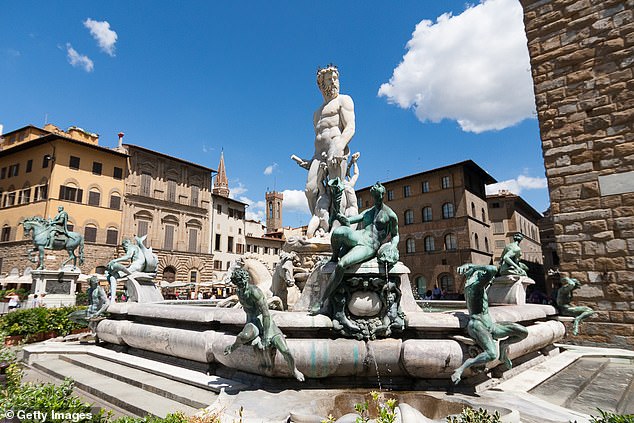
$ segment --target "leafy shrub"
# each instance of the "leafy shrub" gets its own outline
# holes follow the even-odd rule
[[[451,416],[447,417],[447,423],[501,423],[499,412],[495,411],[492,416],[489,412],[483,409],[476,410],[469,408],[465,408],[459,415],[455,416]]]
[[[591,416],[591,423],[634,423],[634,414],[620,415],[598,409],[598,410],[602,417],[597,417]]]
[[[30,309],[19,309],[5,315],[0,318],[0,332],[4,332],[8,336],[20,335],[24,336],[28,339],[39,333],[44,333],[53,331],[62,336],[69,334],[74,329],[80,328],[82,326],[68,319],[68,315],[72,312],[81,309],[86,309],[84,307],[71,306],[51,309],[43,307],[38,307]]]

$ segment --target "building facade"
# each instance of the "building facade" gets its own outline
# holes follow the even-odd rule
[[[462,293],[464,281],[456,272],[457,267],[465,263],[490,264],[493,258],[492,234],[485,191],[485,185],[497,182],[475,163],[470,160],[382,183],[387,190],[383,200],[398,215],[400,239],[399,248],[401,261],[411,270],[410,277],[414,290],[420,295],[437,285],[453,297]],[[369,187],[356,191],[360,211],[373,206]]]
[[[632,25],[634,20],[631,3],[622,1],[565,1],[521,0],[530,57],[542,146],[550,197],[554,231],[561,275],[578,278],[585,285],[575,293],[575,303],[589,306],[598,311],[597,315],[583,327],[581,339],[590,344],[610,344],[630,349],[634,347],[634,200],[634,78],[632,66]]]
[[[520,244],[522,254],[522,260],[529,268],[528,274],[536,283],[532,289],[537,289],[544,293],[549,292],[545,287],[544,261],[538,223],[543,216],[519,196],[508,191],[501,191],[496,194],[487,196],[489,215],[492,227],[493,251],[493,259],[496,264],[500,261],[504,247],[512,241],[514,233],[520,233],[525,237]]]
[[[47,218],[57,215],[58,206],[63,206],[70,218],[68,229],[82,234],[85,240],[84,263],[81,267],[84,273],[92,272],[113,258],[121,237],[122,215],[122,200],[125,190],[124,176],[127,171],[127,154],[99,146],[99,136],[74,126],[64,131],[49,123],[43,129],[30,125],[5,134],[0,145],[0,274],[7,273],[14,267],[22,271],[27,267],[35,267],[26,258],[25,252],[32,244],[18,225],[21,218],[35,216]],[[50,268],[58,267],[68,256],[66,252],[46,250],[45,265]]]
[[[146,246],[152,247],[159,259],[158,278],[168,282],[179,281],[198,283],[212,280],[213,271],[213,257],[209,243],[211,230],[210,225],[209,212],[211,205],[211,181],[212,169],[135,145],[123,143],[122,148],[129,156],[129,171],[125,179],[125,194],[123,208],[123,235],[128,238],[146,236]]]

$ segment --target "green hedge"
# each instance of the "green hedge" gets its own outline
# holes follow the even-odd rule
[[[26,337],[27,339],[39,333],[56,332],[58,336],[64,336],[69,334],[72,330],[85,327],[69,320],[68,315],[72,312],[86,308],[79,306],[71,306],[67,307],[53,308],[38,307],[30,309],[18,309],[5,315],[0,318],[0,331],[9,336],[21,335]]]

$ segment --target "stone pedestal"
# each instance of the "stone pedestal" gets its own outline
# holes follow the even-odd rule
[[[165,300],[160,289],[154,282],[155,274],[151,274],[139,272],[135,272],[128,276],[126,282],[126,287],[128,295],[128,301],[142,303],[151,303]]]
[[[488,291],[489,304],[510,304],[521,305],[526,304],[526,290],[528,285],[535,284],[535,281],[526,276],[507,275],[496,277],[494,280]]]
[[[47,292],[44,303],[48,307],[71,306],[76,304],[76,287],[77,281],[81,273],[80,269],[74,268],[75,269],[53,270],[35,270],[31,272],[33,282],[31,288],[31,294],[38,294],[42,292]]]

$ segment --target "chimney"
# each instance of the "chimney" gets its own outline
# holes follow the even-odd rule
[[[118,135],[119,138],[118,143],[118,149],[122,149],[122,143],[124,135],[124,133],[123,132],[119,132]]]

